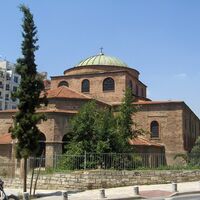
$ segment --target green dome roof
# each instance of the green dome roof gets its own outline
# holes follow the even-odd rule
[[[76,65],[76,67],[80,66],[84,66],[99,65],[113,66],[128,67],[126,63],[125,63],[119,59],[115,57],[107,56],[102,53],[101,53],[98,55],[92,56],[86,59],[81,61],[81,62]]]

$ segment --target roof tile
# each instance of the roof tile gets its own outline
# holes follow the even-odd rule
[[[0,144],[11,144],[12,140],[11,135],[10,133],[6,133],[6,134],[0,136]]]
[[[61,98],[76,99],[90,99],[92,98],[81,93],[79,93],[73,90],[68,87],[64,86],[60,86],[60,87],[53,89],[48,90],[47,93],[47,98]]]

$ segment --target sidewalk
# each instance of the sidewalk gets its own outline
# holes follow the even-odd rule
[[[160,184],[156,185],[139,185],[139,194],[143,197],[153,199],[151,198],[155,199],[159,197],[168,197],[173,194],[172,191],[172,184]],[[127,187],[122,187],[105,189],[105,193],[106,199],[126,199],[130,198],[134,196],[133,187],[134,186],[125,186]],[[79,191],[75,192],[71,191],[72,192],[68,191],[68,199],[71,200],[96,200],[100,199],[100,193],[99,189],[94,189],[96,190],[89,190],[81,192]],[[41,194],[41,196],[44,196],[36,199],[40,200],[63,200],[62,193],[67,191],[44,190],[38,190],[37,189],[36,194]],[[186,182],[184,183],[179,183],[177,184],[178,192],[191,192],[195,191],[200,193],[200,183],[198,182]],[[12,189],[8,189],[8,188],[4,190],[8,193],[12,193],[17,194],[23,190]]]

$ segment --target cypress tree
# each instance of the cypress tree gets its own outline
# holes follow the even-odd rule
[[[40,132],[36,124],[41,120],[45,120],[45,115],[36,113],[36,109],[40,107],[41,104],[46,102],[45,97],[41,98],[40,97],[41,92],[44,90],[44,85],[41,76],[37,72],[37,66],[35,63],[35,52],[39,47],[35,44],[38,40],[36,35],[37,33],[36,27],[34,23],[33,16],[29,8],[23,5],[20,5],[20,10],[23,14],[23,21],[22,26],[23,30],[22,32],[23,40],[21,45],[22,57],[17,60],[16,71],[21,76],[21,80],[20,85],[16,92],[13,94],[13,98],[19,99],[18,112],[15,114],[13,127],[11,129],[11,134],[13,139],[17,139],[16,150],[16,157],[20,159],[23,158],[24,160],[24,193],[26,190],[27,164],[27,158],[32,155],[36,153],[39,146],[39,136]]]

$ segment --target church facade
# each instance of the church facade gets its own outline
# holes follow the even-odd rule
[[[47,158],[55,154],[62,154],[65,135],[70,131],[69,124],[70,118],[77,114],[81,106],[85,103],[94,99],[100,107],[118,107],[121,103],[124,96],[124,92],[127,87],[131,88],[136,101],[132,103],[139,106],[139,111],[133,116],[133,120],[137,123],[138,127],[150,133],[141,138],[138,138],[130,142],[130,144],[136,146],[139,151],[144,153],[153,152],[165,152],[166,156],[166,160],[168,164],[174,163],[174,155],[178,153],[185,153],[190,151],[194,144],[196,139],[200,134],[200,120],[183,101],[153,101],[147,98],[147,87],[144,83],[140,81],[138,71],[128,66],[122,61],[117,58],[104,55],[102,52],[98,55],[92,56],[82,61],[74,67],[69,69],[65,70],[63,75],[51,77],[50,87],[47,91],[47,96],[49,103],[47,107],[42,108],[37,112],[44,112],[47,117],[47,121],[42,122],[38,125],[42,133],[41,138],[45,145],[45,153]],[[14,155],[12,146],[13,142],[8,132],[9,127],[13,124],[12,117],[17,110],[8,110],[4,111],[0,111],[0,156],[10,158]],[[51,159],[46,163],[51,166]]]

